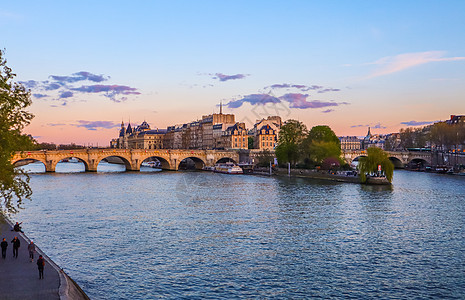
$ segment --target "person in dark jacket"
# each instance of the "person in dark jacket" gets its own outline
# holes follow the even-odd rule
[[[8,246],[8,244],[5,237],[4,239],[3,237],[3,241],[1,243],[2,254],[2,258],[5,259],[6,257],[6,250]]]
[[[16,224],[14,226],[12,231],[18,232],[22,232],[23,234],[23,232],[20,225],[22,224],[22,222],[20,223],[16,222]]]
[[[36,250],[35,244],[34,244],[32,240],[29,245],[28,243],[28,248],[30,260],[32,263],[34,259],[34,253]]]
[[[45,260],[43,259],[42,255],[40,255],[38,261],[37,259],[37,264],[39,272],[39,279],[43,279],[44,278],[43,273],[45,264]]]
[[[13,240],[11,242],[13,245],[13,255],[16,259],[18,256],[18,252],[20,245],[20,240],[15,236]]]

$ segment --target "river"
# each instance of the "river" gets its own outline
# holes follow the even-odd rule
[[[120,172],[123,166],[102,163],[97,173],[67,173],[84,169],[80,164],[63,163],[56,167],[59,173],[31,174],[32,200],[24,203],[24,208],[12,219],[22,221],[25,233],[77,282],[92,299],[212,299],[263,298],[272,299],[327,298],[426,299],[463,298],[465,291],[465,176],[457,176],[395,171],[393,187],[337,183],[305,179],[216,174],[203,172]],[[25,167],[34,170],[36,163]]]

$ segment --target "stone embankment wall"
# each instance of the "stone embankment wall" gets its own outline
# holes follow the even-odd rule
[[[332,174],[327,171],[320,171],[309,169],[290,169],[290,177],[300,177],[318,179],[336,181],[341,182],[360,183],[360,179],[359,176],[347,176],[340,173],[336,174]],[[285,168],[273,168],[272,173],[273,175],[284,176],[289,176],[289,171]],[[254,168],[254,174],[265,175],[270,175],[270,171],[269,168]]]

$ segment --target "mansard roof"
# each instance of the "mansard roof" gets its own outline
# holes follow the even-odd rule
[[[145,131],[139,133],[139,136],[148,135],[149,135],[166,134],[167,130],[165,129],[157,129],[153,130],[149,130]]]
[[[265,125],[261,127],[258,132],[259,136],[261,134],[273,134],[275,133],[273,129],[273,127],[272,129],[269,125]],[[265,133],[262,133],[262,130],[265,130]]]
[[[138,127],[137,125],[136,131],[142,131],[149,130],[151,129],[149,124],[144,120]]]

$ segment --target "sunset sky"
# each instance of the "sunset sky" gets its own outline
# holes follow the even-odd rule
[[[374,133],[390,133],[409,126],[420,126],[448,118],[452,114],[465,114],[465,1],[6,1],[0,7],[0,47],[6,50],[7,63],[17,75],[16,79],[32,90],[33,104],[29,110],[36,115],[26,131],[42,142],[87,144],[105,146],[117,136],[121,121],[137,125],[146,120],[153,128],[185,123],[219,111],[219,103],[223,102],[223,113],[235,113],[237,121],[244,121],[250,127],[256,119],[272,115],[303,121],[309,127],[327,124],[339,135],[365,135],[369,125]]]

